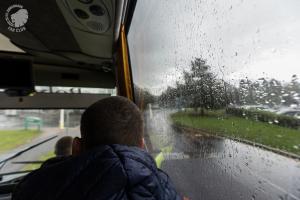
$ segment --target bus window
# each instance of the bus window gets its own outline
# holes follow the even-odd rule
[[[281,1],[261,0],[202,1],[194,0],[190,1],[180,0],[176,1],[154,0],[152,1],[138,1],[134,13],[128,36],[128,41],[134,87],[135,100],[144,113],[147,147],[156,160],[158,166],[167,171],[180,194],[192,199],[300,199],[300,61],[298,57],[300,50],[300,14],[300,2],[296,0]]]
[[[79,130],[80,120],[83,109],[29,109],[25,110],[17,109],[7,109],[3,110],[0,110],[0,156],[1,166],[0,164],[1,174],[11,173],[11,176],[1,176],[1,182],[8,181],[21,175],[17,172],[24,171],[28,171],[36,169],[47,159],[55,156],[54,151],[55,144],[61,137],[68,136],[75,137],[80,135]],[[15,158],[9,159],[15,155]],[[8,159],[7,163],[4,161]]]
[[[101,98],[116,95],[116,89],[106,88],[64,87],[66,86],[55,87],[49,86],[35,86],[36,93],[32,96],[28,97],[10,97],[0,91],[1,102],[0,111],[0,183],[6,183],[15,179],[22,177],[27,173],[40,167],[43,162],[52,157],[56,156],[55,149],[57,141],[66,136],[73,138],[81,135],[79,129],[81,116],[85,108]],[[61,142],[61,145],[70,144],[70,142]],[[66,152],[67,147],[63,150]]]

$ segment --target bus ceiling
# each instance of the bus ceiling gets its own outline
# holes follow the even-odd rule
[[[48,1],[28,0],[16,5],[9,1],[0,1],[0,8],[2,12],[11,17],[5,20],[0,20],[0,60],[27,60],[31,62],[34,85],[45,86],[79,87],[102,88],[118,88],[118,94],[134,99],[133,98],[129,56],[124,54],[128,54],[126,37],[130,24],[136,2],[135,0],[81,0]],[[25,17],[19,26],[10,22],[12,14],[20,14],[21,17]],[[6,50],[19,49],[18,51],[8,51]],[[16,77],[11,76],[11,80],[14,81]],[[122,38],[122,30],[124,37],[122,42]],[[2,94],[0,98],[5,98]],[[0,66],[4,68],[9,66]],[[5,104],[0,107],[4,108]],[[52,105],[49,107],[56,107]],[[85,107],[81,105],[78,107]]]

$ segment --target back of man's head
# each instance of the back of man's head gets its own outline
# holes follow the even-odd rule
[[[119,144],[131,146],[140,146],[143,139],[143,121],[142,116],[140,111],[136,105],[126,98],[118,96],[114,97],[110,97],[100,100],[89,107],[83,114],[81,120],[81,135],[85,145],[87,149],[100,145]]]
[[[65,136],[63,137],[62,137],[56,142],[55,147],[55,155],[58,156],[68,156],[72,154],[72,144],[73,138],[70,136]]]

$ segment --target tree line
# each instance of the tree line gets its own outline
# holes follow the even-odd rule
[[[164,107],[187,108],[185,107],[193,108],[196,110],[200,109],[202,115],[206,109],[219,109],[224,108],[231,104],[239,106],[246,105],[263,105],[268,106],[271,108],[282,106],[290,106],[292,105],[299,106],[300,102],[300,84],[297,76],[293,74],[291,81],[288,83],[283,83],[280,81],[273,78],[272,79],[260,78],[256,80],[251,80],[246,78],[240,80],[238,85],[231,84],[225,80],[221,79],[212,71],[212,67],[202,58],[196,58],[190,62],[190,70],[184,70],[182,74],[183,79],[183,83],[177,82],[175,87],[169,87],[158,97],[151,97],[149,91],[147,94],[149,99],[153,100],[157,99],[160,106]]]

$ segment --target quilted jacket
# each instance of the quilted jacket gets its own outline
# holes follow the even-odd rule
[[[134,147],[130,147],[119,145],[107,145],[100,146],[90,151],[78,156],[69,157],[64,159],[60,159],[56,162],[52,161],[45,164],[39,169],[29,174],[20,182],[12,196],[12,200],[144,200],[177,200],[181,199],[175,190],[169,178],[164,172],[157,168],[155,162],[149,154],[140,148]]]

